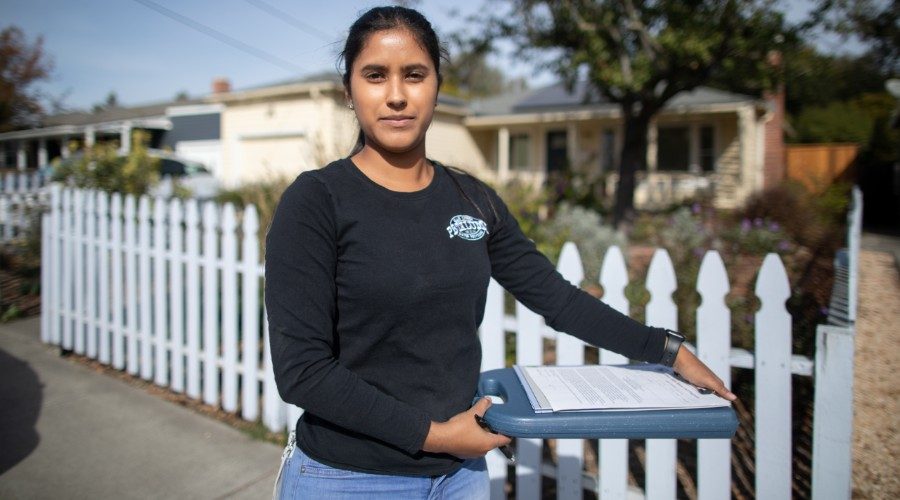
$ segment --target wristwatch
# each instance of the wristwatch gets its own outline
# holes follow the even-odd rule
[[[661,364],[668,367],[673,367],[679,349],[685,338],[681,333],[666,328],[666,339],[664,347],[664,351],[660,363]]]

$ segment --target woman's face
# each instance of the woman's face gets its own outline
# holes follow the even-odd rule
[[[438,92],[438,77],[433,63],[427,52],[421,48],[412,34],[404,29],[393,29],[374,33],[370,36],[354,62],[351,71],[349,96],[368,145],[394,153],[403,153],[424,146],[425,134],[432,120]]]

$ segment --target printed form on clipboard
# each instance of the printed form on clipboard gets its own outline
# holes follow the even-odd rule
[[[639,365],[533,366],[513,366],[535,412],[540,413],[571,411],[661,410],[707,408],[730,406],[729,402],[712,393],[707,394],[676,376],[671,369],[661,365],[643,364]]]

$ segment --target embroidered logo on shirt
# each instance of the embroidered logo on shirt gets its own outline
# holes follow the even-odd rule
[[[450,225],[446,228],[451,239],[456,236],[466,240],[473,241],[481,239],[488,231],[486,223],[479,219],[466,215],[456,215],[450,221]]]

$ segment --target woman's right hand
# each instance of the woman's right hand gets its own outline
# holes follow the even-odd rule
[[[475,415],[483,416],[486,411],[491,405],[490,399],[482,398],[470,409],[454,416],[446,422],[432,422],[430,429],[422,449],[427,452],[446,453],[465,459],[481,457],[492,449],[509,444],[511,439],[505,436],[489,432],[480,427],[475,419]]]

